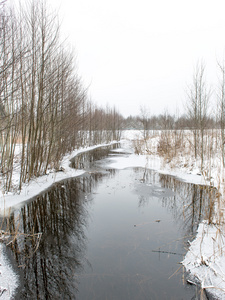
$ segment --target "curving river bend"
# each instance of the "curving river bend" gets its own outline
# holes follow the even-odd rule
[[[198,223],[204,215],[209,200],[207,188],[182,182],[173,177],[159,174],[153,171],[140,168],[131,168],[122,170],[106,169],[107,155],[128,155],[111,153],[109,147],[82,154],[72,161],[72,165],[88,170],[84,175],[54,184],[51,188],[17,209],[11,214],[9,223],[5,224],[13,233],[18,228],[20,233],[6,250],[16,271],[20,277],[20,283],[15,299],[77,299],[81,300],[110,299],[130,299],[134,300],[151,299],[200,299],[201,293],[197,287],[187,283],[188,277],[180,263],[188,248],[188,241],[193,239]]]

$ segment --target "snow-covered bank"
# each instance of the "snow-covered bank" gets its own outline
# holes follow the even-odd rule
[[[195,240],[191,242],[190,247],[182,263],[190,274],[190,278],[189,283],[198,284],[216,299],[225,299],[225,241],[224,230],[215,224],[208,225],[206,220],[199,225],[197,234]],[[130,167],[138,167],[149,168],[161,173],[174,176],[180,180],[190,183],[206,185],[210,183],[205,180],[203,176],[199,176],[197,170],[192,173],[188,170],[171,170],[168,165],[162,168],[162,158],[154,155],[150,156],[132,154],[125,157],[112,158],[108,165],[109,168],[122,169]]]
[[[4,245],[3,246],[0,242],[0,298],[4,300],[11,299],[18,285],[18,278],[17,276],[12,269],[3,251]]]
[[[118,169],[122,169],[130,167],[139,167],[148,168],[156,171],[162,174],[165,174],[177,177],[180,180],[190,183],[196,184],[207,185],[211,183],[204,177],[200,174],[200,170],[197,166],[190,168],[183,162],[178,165],[172,166],[168,163],[165,163],[165,159],[157,154],[157,145],[159,140],[159,136],[154,137],[150,139],[150,146],[151,154],[146,154],[140,155],[134,154],[133,146],[131,141],[140,140],[143,138],[143,132],[136,130],[128,130],[123,132],[122,139],[123,137],[122,143],[123,149],[118,149],[114,151],[130,153],[131,154],[124,157],[120,157],[112,158],[107,167]],[[184,156],[183,159],[186,163],[186,159]]]
[[[14,193],[10,192],[6,194],[1,193],[0,198],[0,215],[4,216],[8,214],[9,209],[34,197],[51,186],[54,183],[65,179],[73,177],[78,176],[85,172],[84,170],[77,170],[70,167],[70,160],[78,154],[84,152],[92,150],[103,146],[107,146],[117,142],[113,142],[113,143],[94,146],[73,151],[65,156],[62,160],[60,164],[62,171],[56,172],[52,170],[46,175],[31,180],[28,184],[24,184],[20,192],[21,193]],[[18,186],[19,176],[18,172],[13,172],[13,184]],[[20,168],[15,168],[18,170]]]
[[[204,177],[199,175],[199,174],[196,169],[194,172],[188,172],[187,174],[187,170],[172,170],[167,166],[163,167],[163,159],[160,157],[156,155],[152,155],[150,156],[146,155],[142,155],[130,154],[129,156],[123,157],[110,158],[108,163],[107,166],[108,168],[121,169],[132,167],[139,167],[151,169],[157,171],[158,173],[165,174],[177,177],[180,180],[190,183],[205,185],[209,183],[204,179]]]
[[[213,295],[214,298],[219,299],[225,299],[225,255],[224,257],[225,238],[223,232],[221,232],[221,228],[214,224],[208,225],[207,222],[202,222],[199,226],[197,235],[195,239],[192,243],[182,263],[185,266],[186,270],[190,272],[190,282],[196,283],[197,282],[201,285],[202,289],[206,289],[209,294]]]
[[[24,184],[20,193],[11,193],[5,194],[1,193],[0,198],[0,216],[7,216],[8,212],[15,206],[19,205],[39,194],[50,187],[54,183],[65,179],[81,175],[86,171],[82,170],[77,170],[70,167],[70,160],[78,154],[84,152],[86,152],[99,147],[106,146],[110,145],[117,142],[112,142],[112,143],[94,146],[77,150],[74,151],[64,157],[61,162],[60,165],[63,171],[59,172],[49,171],[49,174],[36,178],[30,181],[29,184]],[[13,299],[13,295],[15,291],[18,286],[18,277],[13,271],[4,253],[3,246],[0,242],[0,299]],[[19,167],[15,166],[15,171],[13,174],[13,184],[16,185],[18,184],[19,176]]]
[[[225,276],[224,241],[223,230],[215,225],[207,225],[207,222],[203,222],[199,227],[196,239],[192,243],[183,263],[187,270],[192,274],[193,280],[197,277],[203,288],[207,288],[211,293],[220,299],[225,299]],[[174,176],[181,180],[192,183],[199,184],[211,184],[213,181],[216,182],[217,178],[210,178],[210,182],[205,179],[205,177],[200,175],[198,163],[194,163],[185,155],[179,159],[179,163],[174,164],[167,163],[163,157],[158,155],[156,150],[158,141],[158,137],[151,138],[151,147],[149,147],[150,152],[148,154],[138,155],[134,153],[134,145],[131,141],[142,137],[141,131],[128,131],[123,134],[122,148],[114,151],[116,153],[126,153],[122,155],[109,156],[107,160],[107,168],[122,169],[132,167],[141,167],[155,170],[157,172]],[[33,197],[49,187],[55,182],[71,177],[80,175],[85,171],[72,169],[69,167],[70,159],[79,153],[93,149],[101,145],[93,147],[79,150],[65,156],[62,161],[61,165],[63,172],[51,172],[47,175],[36,179],[30,182],[29,185],[24,185],[20,195],[9,193],[10,194],[0,196],[1,211],[2,215],[9,207],[25,201]],[[220,165],[219,159],[214,165],[214,169],[211,170],[211,174],[217,174],[217,169]],[[17,178],[15,172],[14,183],[16,183]],[[0,286],[2,285],[0,280]]]
[[[136,163],[139,159],[139,165],[143,167],[146,160],[145,166],[156,170],[159,172],[175,176],[180,179],[191,183],[200,184],[210,184],[217,188],[219,192],[223,196],[218,196],[218,199],[212,199],[215,211],[214,222],[210,225],[207,219],[199,225],[195,240],[190,243],[190,247],[182,263],[190,275],[190,283],[199,284],[209,294],[216,299],[225,299],[225,230],[224,223],[225,211],[224,213],[225,204],[223,203],[225,191],[224,182],[224,171],[219,150],[209,157],[205,157],[205,170],[203,170],[205,177],[201,175],[199,177],[201,164],[200,159],[195,159],[188,150],[184,149],[184,152],[179,155],[168,159],[157,155],[157,147],[160,137],[160,133],[147,141],[147,145],[142,143],[142,147],[152,154],[147,155],[145,159],[141,156],[137,158]],[[119,168],[129,165],[128,161],[131,160],[133,156],[121,159],[121,164],[117,161],[109,165]],[[139,139],[141,137],[140,133],[133,138]]]

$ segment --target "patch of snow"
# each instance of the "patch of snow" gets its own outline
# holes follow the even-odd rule
[[[202,222],[199,226],[196,238],[192,243],[182,263],[192,276],[194,282],[198,281],[201,285],[202,289],[205,289],[215,297],[219,299],[225,299],[225,236],[221,231],[219,227],[213,224],[209,226],[206,222]]]
[[[12,269],[5,255],[4,256],[4,251],[3,249],[4,245],[0,243],[0,263],[1,261],[0,268],[0,299],[3,300],[13,299],[13,296],[18,285],[18,278],[17,276]]]
[[[123,157],[109,157],[107,165],[108,168],[121,169],[123,169],[131,167],[139,167],[151,169],[163,174],[174,176],[185,182],[204,185],[209,184],[209,183],[203,176],[199,175],[197,170],[192,171],[188,174],[186,169],[183,170],[179,169],[171,169],[167,166],[163,166],[163,158],[158,156],[159,155],[142,155],[130,154],[129,156]],[[126,152],[126,148],[122,149],[119,150],[122,152]]]

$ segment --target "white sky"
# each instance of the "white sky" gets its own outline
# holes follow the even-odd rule
[[[68,41],[74,46],[76,52],[79,70],[85,84],[90,85],[89,93],[92,100],[101,105],[115,105],[124,116],[139,114],[141,105],[149,108],[152,114],[163,113],[166,109],[174,114],[178,107],[182,113],[186,96],[185,89],[192,79],[193,69],[199,59],[206,63],[206,71],[209,83],[216,78],[216,60],[222,60],[225,47],[225,0],[153,0],[63,0],[49,0],[53,8],[57,10],[62,21],[62,32],[68,37]]]

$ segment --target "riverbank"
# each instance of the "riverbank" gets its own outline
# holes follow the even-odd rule
[[[76,150],[64,156],[64,157],[60,163],[60,167],[61,171],[57,172],[53,170],[49,170],[48,174],[31,180],[28,184],[24,184],[20,192],[15,191],[4,194],[0,186],[1,193],[0,196],[0,213],[1,217],[7,217],[13,209],[22,206],[24,202],[25,202],[51,187],[55,183],[65,179],[82,175],[86,170],[77,170],[70,167],[70,160],[74,157],[80,153],[92,150],[100,147],[107,146],[118,142],[112,142],[112,143],[93,146]],[[4,249],[5,245],[0,243],[0,299],[12,299],[14,293],[18,285],[18,276],[14,272],[7,257],[6,257]],[[15,187],[18,185],[19,177],[19,168],[15,163],[12,182]],[[4,240],[5,235],[1,233],[0,239]],[[19,144],[17,150],[17,155],[19,155]]]
[[[146,141],[143,140],[143,135],[137,135],[133,140],[134,148],[136,148],[136,152],[142,153],[146,153],[146,166],[156,170],[158,172],[175,176],[182,180],[196,184],[208,185],[217,189],[216,196],[211,198],[210,208],[213,212],[213,216],[210,216],[199,225],[195,240],[191,242],[187,254],[182,262],[189,274],[189,282],[193,284],[199,284],[203,290],[206,290],[208,294],[212,295],[213,299],[225,299],[225,215],[225,203],[224,199],[225,189],[224,170],[220,151],[222,147],[217,147],[213,144],[218,141],[211,139],[211,146],[205,156],[203,170],[200,157],[195,158],[191,149],[192,132],[188,131],[182,134],[186,135],[186,145],[184,140],[183,148],[174,150],[176,145],[174,136],[168,138],[165,147],[169,145],[168,152],[166,151],[160,155],[160,143],[162,143],[162,137],[161,133],[154,134]],[[116,166],[120,166],[119,161]],[[211,151],[214,147],[214,152]]]
[[[224,243],[223,228],[213,224],[209,225],[204,221],[199,227],[196,239],[192,242],[188,252],[183,262],[184,265],[190,273],[190,282],[200,282],[202,288],[207,290],[219,299],[225,299],[225,275],[223,271],[225,268],[225,262],[223,248]],[[109,158],[108,163],[108,168],[121,169],[132,167],[139,167],[152,169],[160,173],[167,174],[175,176],[181,180],[192,183],[205,185],[210,184],[214,181],[214,186],[219,180],[215,177],[211,176],[210,180],[200,174],[198,163],[196,161],[193,168],[193,163],[187,164],[188,157],[185,157],[175,167],[173,162],[165,162],[165,159],[157,154],[156,150],[157,144],[157,138],[151,140],[151,153],[146,153],[142,155],[135,154],[134,142],[137,138],[141,138],[142,133],[138,131],[126,131],[123,136],[122,149],[118,149],[113,151],[128,153],[127,155]],[[37,178],[29,183],[29,185],[25,185],[19,195],[15,193],[9,193],[0,197],[1,213],[7,215],[10,206],[16,206],[20,205],[24,202],[50,187],[55,182],[68,178],[81,175],[84,171],[70,168],[70,159],[79,153],[99,147],[104,145],[99,145],[94,147],[74,151],[63,158],[61,165],[61,172],[57,172],[49,171],[49,174],[42,177]],[[7,290],[0,297],[6,296],[8,290],[12,294],[16,287],[16,278],[12,286],[3,286],[2,279],[0,285]],[[7,277],[7,271],[0,266],[1,276]],[[13,179],[15,184],[18,177],[16,171]],[[211,173],[216,175],[216,163],[214,169]],[[3,253],[0,258],[0,263],[4,258]],[[10,299],[9,293],[5,299]]]
[[[200,223],[195,240],[190,243],[190,247],[182,263],[190,274],[188,281],[192,284],[198,284],[216,299],[225,299],[225,262],[224,249],[225,245],[224,228],[215,223],[209,225],[207,220]],[[167,174],[176,177],[180,180],[191,183],[203,185],[210,184],[210,181],[206,181],[204,177],[199,175],[199,170],[195,169],[193,173],[187,169],[180,170],[170,169],[169,164],[163,167],[164,163],[161,157],[154,155],[147,156],[131,154],[130,156],[124,157],[118,157],[117,161],[112,160],[108,165],[109,168],[123,169],[130,167],[141,167],[151,169],[163,174]]]
[[[45,191],[47,189],[53,184],[62,180],[73,177],[79,176],[85,172],[85,170],[78,170],[70,167],[70,160],[74,157],[80,153],[92,150],[100,147],[107,146],[118,142],[112,142],[112,143],[93,146],[72,151],[72,152],[64,156],[64,157],[60,163],[60,171],[55,172],[54,170],[49,170],[47,174],[33,179],[28,183],[23,185],[21,191],[19,192],[15,190],[14,192],[9,192],[6,194],[1,193],[0,198],[0,216],[7,216],[10,211],[13,207],[18,206],[28,200],[36,196],[41,192]],[[13,172],[13,176],[12,183],[13,181],[13,186],[17,187],[19,179],[19,169],[16,165],[14,174]]]

